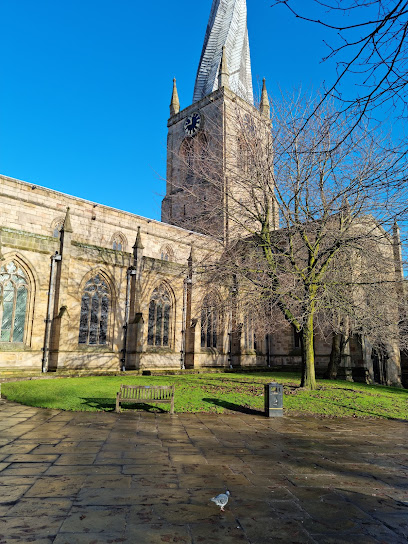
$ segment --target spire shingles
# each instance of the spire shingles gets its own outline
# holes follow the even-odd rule
[[[222,55],[222,49],[224,46],[229,70],[229,88],[240,97],[253,104],[253,94],[250,55],[247,25],[247,11],[246,0],[213,0],[211,11],[196,79],[193,102],[198,101],[218,88],[218,78]]]

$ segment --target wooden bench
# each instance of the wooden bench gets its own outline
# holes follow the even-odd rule
[[[120,414],[120,405],[122,402],[143,404],[150,404],[157,403],[155,404],[170,403],[171,405],[170,413],[174,415],[174,400],[175,386],[140,386],[124,385],[122,384],[116,398],[116,412]]]

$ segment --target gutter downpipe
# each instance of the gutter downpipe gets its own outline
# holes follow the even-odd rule
[[[180,356],[180,366],[181,370],[185,370],[185,362],[186,340],[186,331],[187,299],[187,286],[192,283],[191,278],[184,278],[183,298],[183,302],[182,323],[182,336]]]
[[[124,339],[123,343],[122,356],[121,360],[122,366],[121,370],[124,372],[126,371],[126,362],[127,342],[127,338],[129,318],[130,294],[130,285],[131,275],[133,275],[137,272],[132,268],[128,268],[127,273],[126,297],[125,308],[125,324],[123,325],[124,333]]]
[[[42,372],[44,373],[48,372],[49,347],[50,341],[50,336],[52,319],[51,317],[53,304],[54,292],[54,272],[55,262],[61,262],[62,256],[56,252],[55,255],[51,255],[50,275],[48,295],[47,310],[47,316],[45,320],[46,326],[45,331],[43,351],[42,366]]]

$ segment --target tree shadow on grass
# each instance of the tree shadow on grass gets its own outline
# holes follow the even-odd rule
[[[100,411],[115,411],[116,407],[116,398],[96,398],[98,397],[84,398],[82,397],[83,404]],[[157,411],[161,413],[166,413],[167,411],[163,409],[156,405],[144,403],[131,403],[121,402],[121,409],[132,410],[132,411],[141,410],[148,412],[152,412]]]
[[[211,404],[219,406],[227,410],[231,411],[260,416],[264,415],[264,412],[233,403],[216,398],[203,398],[202,400]]]

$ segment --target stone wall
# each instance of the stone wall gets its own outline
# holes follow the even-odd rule
[[[127,270],[136,263],[133,249],[139,226],[142,246],[139,284],[134,296],[140,301],[133,311],[142,315],[137,330],[139,335],[136,360],[137,368],[179,368],[182,345],[183,313],[183,284],[187,271],[187,261],[193,244],[199,252],[211,250],[211,241],[204,236],[172,226],[6,177],[0,177],[0,203],[2,210],[0,230],[2,265],[13,262],[24,271],[29,283],[29,293],[23,343],[0,342],[0,370],[40,370],[42,366],[50,283],[51,257],[57,252],[62,253],[62,261],[55,263],[53,282],[54,293],[50,341],[49,369],[74,369],[119,370],[123,363],[125,312],[127,293]],[[78,341],[82,294],[87,281],[99,273],[110,289],[110,306],[107,342],[103,345],[79,345]],[[172,296],[171,320],[171,333],[168,347],[147,346],[147,335],[150,298],[155,287],[164,284]],[[227,364],[223,344],[216,353],[200,352],[194,362],[195,366],[218,365]],[[55,227],[61,227],[66,217],[68,207],[71,232],[65,233],[65,239]],[[203,295],[197,289],[194,293],[199,307]],[[113,249],[114,240],[122,241],[122,250]],[[199,350],[199,326],[193,344]],[[129,315],[129,322],[136,316]]]
[[[257,338],[257,349],[246,349],[243,337],[230,332],[228,318],[218,319],[217,348],[202,347],[200,323],[203,300],[211,287],[200,284],[200,277],[194,273],[193,258],[199,264],[216,256],[220,246],[215,239],[171,225],[162,223],[2,176],[0,180],[0,202],[2,213],[0,228],[0,266],[4,267],[13,262],[24,274],[28,288],[23,342],[0,341],[0,370],[21,370],[40,371],[45,359],[49,370],[71,369],[120,370],[124,365],[129,369],[178,369],[183,364],[188,368],[255,366],[269,366],[276,369],[299,370],[301,366],[301,351],[296,345],[292,328],[284,322],[280,327],[272,324],[268,343],[265,338]],[[109,292],[109,307],[106,342],[100,345],[78,343],[82,299],[86,283],[97,276],[103,279]],[[148,345],[149,307],[153,292],[162,284],[171,298],[169,345]],[[315,338],[317,374],[323,374],[330,359],[331,339]],[[354,349],[351,354],[351,366],[369,370],[369,379],[373,377],[370,350]],[[388,380],[396,385],[400,371],[398,347],[393,346],[388,361]],[[45,339],[48,305],[51,300],[50,342]],[[54,259],[54,272],[51,279],[51,263]],[[44,349],[49,346],[48,357],[44,357]],[[56,253],[63,256],[61,261],[55,259]],[[65,221],[62,233],[58,230]],[[235,316],[238,323],[243,317]],[[53,294],[50,300],[50,284]],[[125,329],[127,340],[125,350]]]

